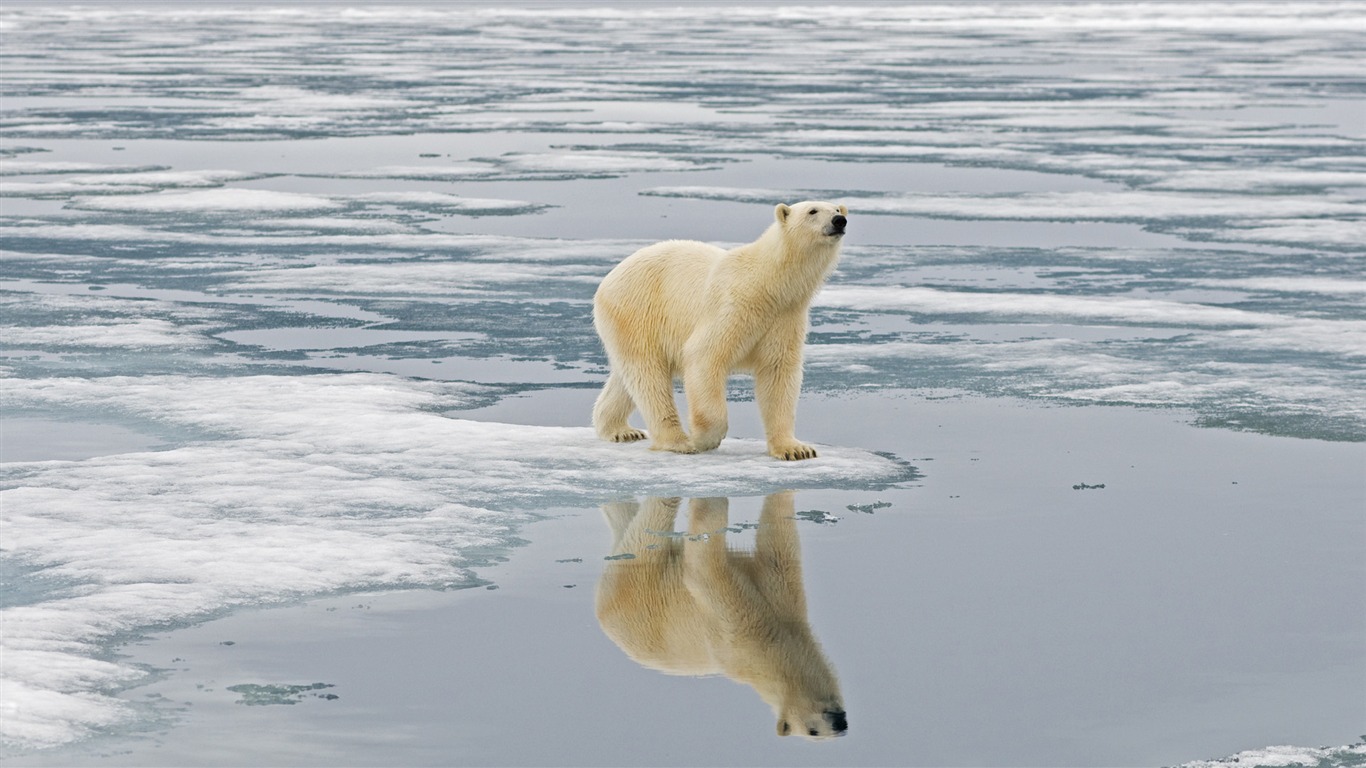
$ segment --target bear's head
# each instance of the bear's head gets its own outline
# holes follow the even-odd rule
[[[845,233],[848,210],[845,206],[821,201],[805,201],[790,205],[778,204],[775,209],[775,219],[789,237],[796,236],[802,239],[818,242],[837,243]]]
[[[827,701],[823,705],[807,701],[804,706],[792,706],[792,702],[782,706],[776,731],[781,737],[795,733],[811,740],[822,740],[845,735],[848,728],[847,717],[842,705],[835,701]]]

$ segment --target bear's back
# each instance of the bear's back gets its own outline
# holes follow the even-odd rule
[[[628,343],[637,342],[664,353],[666,358],[676,360],[699,318],[705,314],[708,303],[716,298],[708,288],[709,278],[715,266],[728,253],[724,249],[698,241],[672,240],[654,244],[638,250],[620,263],[604,278],[594,297],[595,316],[601,331],[606,330],[613,338]],[[602,321],[614,321],[604,326]]]

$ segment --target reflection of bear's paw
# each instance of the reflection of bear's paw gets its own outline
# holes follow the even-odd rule
[[[628,443],[646,439],[646,433],[640,430],[630,428],[626,428],[606,436],[606,439],[616,443]]]
[[[769,445],[769,454],[778,459],[790,461],[810,459],[818,457],[814,447],[795,441]]]

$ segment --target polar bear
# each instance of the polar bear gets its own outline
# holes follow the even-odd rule
[[[795,438],[795,412],[802,379],[802,361],[810,301],[836,266],[847,221],[846,206],[811,201],[775,207],[775,221],[755,242],[728,250],[701,242],[672,240],[645,247],[626,258],[606,275],[594,297],[594,323],[609,358],[610,374],[593,410],[593,424],[600,438],[620,443],[644,439],[647,434],[628,425],[628,416],[637,408],[642,412],[653,449],[689,453],[715,449],[727,433],[726,384],[732,372],[752,372],[770,455],[787,461],[814,458],[817,451]],[[691,436],[684,432],[674,401],[673,380],[682,377],[688,406]]]
[[[778,735],[798,734],[813,740],[843,735],[849,727],[837,677],[813,634],[808,621],[792,492],[786,491],[765,498],[753,552],[729,550],[724,536],[728,523],[728,499],[704,498],[690,500],[688,537],[672,536],[680,499],[647,498],[642,505],[623,501],[602,507],[614,535],[613,558],[599,582],[596,594],[596,614],[604,633],[636,663],[668,674],[698,676],[721,674],[752,687],[776,713]]]

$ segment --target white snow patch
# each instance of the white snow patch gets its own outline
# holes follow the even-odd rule
[[[380,192],[356,195],[349,198],[360,202],[427,207],[458,212],[491,212],[500,213],[527,212],[549,207],[542,204],[527,201],[492,198],[472,198],[438,192]]]
[[[78,173],[126,174],[136,172],[152,172],[165,170],[164,166],[143,166],[111,165],[98,163],[63,161],[44,161],[0,158],[0,176],[68,174]]]
[[[74,208],[111,211],[171,213],[188,212],[212,213],[225,212],[282,212],[342,208],[342,203],[320,196],[271,190],[224,188],[190,192],[179,192],[105,198],[82,198],[72,201],[69,205]]]
[[[1269,316],[1237,309],[1160,300],[1117,297],[1099,297],[940,290],[926,287],[829,285],[819,293],[814,303],[819,306],[869,310],[888,310],[934,314],[995,314],[999,315],[1065,317],[1116,322],[1186,325],[1265,325]]]
[[[1291,245],[1320,244],[1342,247],[1358,247],[1366,242],[1366,219],[1281,219],[1257,221],[1250,226],[1217,231],[1215,237],[1222,241],[1242,242],[1246,241],[1275,243]]]
[[[122,348],[133,349],[202,347],[210,343],[206,338],[170,321],[151,318],[139,318],[98,323],[45,326],[0,326],[0,338],[4,339],[4,346],[10,348]]]
[[[535,283],[550,279],[590,284],[601,280],[604,269],[570,264],[479,262],[463,262],[368,264],[341,264],[242,272],[224,286],[225,290],[238,291],[266,290],[296,292],[320,291],[333,294],[449,296],[453,297],[482,296],[513,283]]]
[[[1202,169],[1178,171],[1148,186],[1157,189],[1228,192],[1233,191],[1243,192],[1303,188],[1366,187],[1366,172],[1351,170],[1304,170],[1288,168],[1245,169],[1231,168],[1227,169]]]
[[[1296,765],[1305,768],[1316,768],[1322,765],[1358,765],[1366,755],[1366,742],[1346,746],[1317,748],[1282,745],[1244,751],[1223,759],[1194,761],[1183,764],[1180,768],[1229,768],[1233,767],[1264,768],[1289,768]]]
[[[1355,280],[1293,276],[1282,276],[1271,278],[1245,278],[1201,281],[1201,285],[1245,289],[1256,291],[1352,295],[1359,294],[1366,294],[1366,280]]]
[[[718,162],[706,163],[689,159],[678,159],[647,152],[631,153],[592,150],[567,153],[509,153],[495,159],[505,170],[528,173],[617,174],[621,173],[696,170],[718,166]]]

